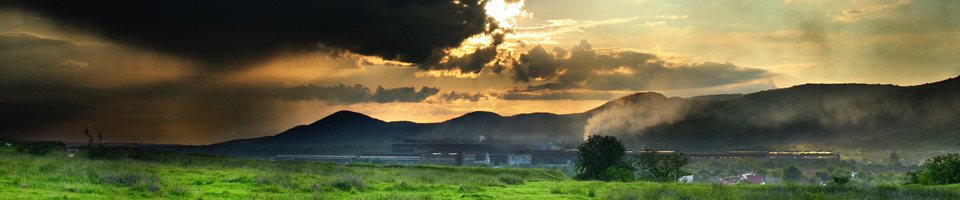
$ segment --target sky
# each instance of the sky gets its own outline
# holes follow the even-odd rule
[[[678,97],[732,93],[749,93],[809,83],[853,83],[917,85],[960,75],[960,0],[507,0],[413,1],[379,0],[269,2],[246,0],[228,1],[0,0],[0,89],[0,136],[36,140],[85,141],[84,128],[104,135],[104,142],[207,144],[236,139],[273,135],[297,125],[308,124],[340,110],[351,110],[387,121],[440,122],[474,111],[489,111],[505,116],[537,112],[564,114],[584,112],[615,98],[638,92],[651,91]]]

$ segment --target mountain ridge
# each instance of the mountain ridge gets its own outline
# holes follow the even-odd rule
[[[806,84],[745,94],[724,94],[686,98],[670,97],[654,92],[640,92],[615,99],[595,108],[580,113],[564,114],[542,113],[529,113],[505,116],[485,111],[474,111],[439,123],[387,122],[353,111],[339,111],[308,125],[297,126],[273,136],[228,141],[215,145],[279,145],[302,144],[390,144],[408,138],[475,138],[482,134],[489,138],[575,143],[583,140],[584,134],[602,134],[615,135],[627,142],[647,142],[655,147],[674,148],[695,143],[700,148],[712,148],[740,146],[759,146],[776,143],[787,143],[800,135],[809,135],[825,141],[855,138],[871,138],[893,135],[901,137],[903,131],[920,130],[927,135],[958,135],[949,129],[958,127],[949,122],[960,117],[960,76],[940,81],[911,86],[868,84]]]

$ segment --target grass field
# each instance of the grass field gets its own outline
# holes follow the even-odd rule
[[[182,155],[162,155],[157,161],[144,161],[128,159],[116,160],[89,160],[79,153],[73,158],[68,158],[66,152],[57,152],[44,156],[35,156],[13,152],[13,148],[0,148],[0,199],[283,199],[287,200],[300,199],[960,199],[960,186],[953,185],[933,187],[927,186],[835,187],[807,186],[773,186],[751,185],[726,186],[691,184],[665,184],[644,182],[622,183],[615,182],[573,181],[558,171],[538,169],[498,169],[482,167],[461,167],[418,165],[413,166],[343,165],[313,162],[282,162]]]

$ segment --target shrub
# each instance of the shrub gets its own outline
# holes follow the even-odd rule
[[[411,165],[395,164],[390,164],[392,165],[387,165],[383,167],[392,168],[415,168],[415,166]]]
[[[230,158],[227,156],[218,154],[204,153],[187,153],[184,155],[196,157],[213,158]]]
[[[256,183],[261,184],[271,184],[283,186],[287,186],[292,178],[291,178],[290,174],[286,173],[278,172],[274,172],[270,173],[263,173],[257,176],[254,180]]]
[[[846,184],[850,181],[850,177],[846,176],[833,176],[832,179],[833,183],[838,186],[842,186]]]
[[[635,180],[635,175],[630,170],[619,167],[611,167],[606,170],[600,175],[600,179],[606,181],[631,182]]]
[[[352,167],[374,168],[380,168],[381,166],[381,165],[369,163],[350,163],[346,165]]]
[[[564,194],[583,195],[593,197],[597,194],[594,188],[580,187],[563,188],[563,187],[558,186],[550,189],[551,194]]]
[[[414,185],[404,181],[401,181],[401,182],[395,185],[394,184],[394,189],[402,191],[415,191],[420,190],[422,189]]]
[[[17,145],[16,151],[18,152],[31,154],[32,155],[46,155],[56,150],[65,148],[67,146],[62,142],[56,142],[42,141],[40,142],[33,142]]]
[[[85,147],[87,152],[87,157],[91,159],[102,159],[113,160],[127,158],[150,161],[157,161],[161,160],[161,152],[156,150],[144,151],[133,147],[113,146],[107,146],[100,145],[96,146],[89,146]]]
[[[353,176],[349,177],[341,178],[330,183],[330,187],[336,188],[343,191],[349,191],[353,189],[356,189],[361,190],[367,187],[367,185],[360,179],[361,178],[356,176]]]
[[[616,200],[632,200],[641,199],[641,195],[640,195],[639,191],[626,189],[615,189],[610,191],[607,195],[607,199]]]
[[[146,191],[155,192],[159,190],[162,183],[161,177],[154,173],[142,172],[127,172],[129,173],[109,174],[105,174],[100,176],[99,183],[104,184],[118,184],[131,187],[138,191]]]
[[[550,188],[550,193],[553,194],[564,194],[564,192],[562,188],[558,187],[555,186],[555,187]]]
[[[99,145],[101,146],[91,146],[87,147],[87,157],[91,159],[118,159],[127,158],[132,152],[128,151],[131,149],[126,149],[123,147],[111,147],[105,146]]]
[[[524,179],[520,177],[514,176],[502,176],[498,179],[500,179],[500,181],[506,184],[524,184]]]
[[[912,170],[905,173],[908,178],[905,184],[920,184],[920,177],[923,172],[922,170]]]

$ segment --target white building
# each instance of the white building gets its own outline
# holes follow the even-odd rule
[[[511,165],[527,164],[531,164],[532,156],[531,154],[508,154],[507,156],[508,164]]]

